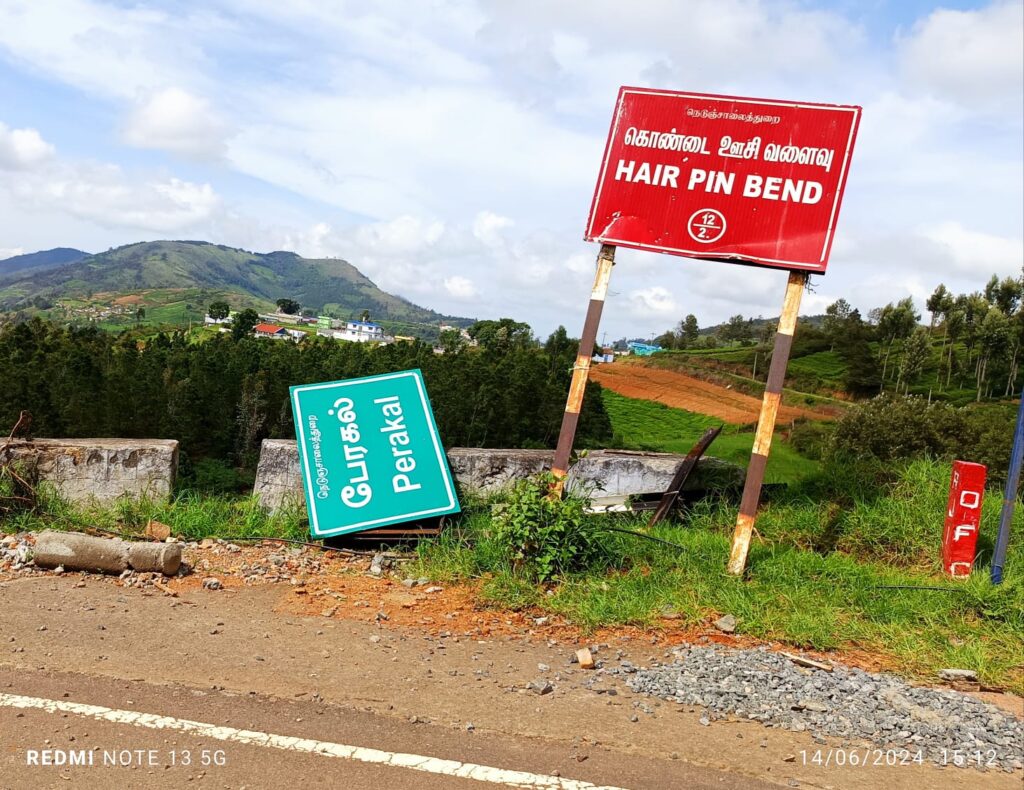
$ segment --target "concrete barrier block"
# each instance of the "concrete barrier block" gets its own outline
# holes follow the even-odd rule
[[[667,489],[679,464],[684,459],[682,455],[611,450],[597,450],[590,453],[570,469],[568,487],[591,495],[612,496],[661,492]],[[531,475],[550,469],[553,459],[553,450],[467,448],[452,448],[446,452],[452,474],[463,489],[487,493],[495,492]],[[262,504],[270,510],[277,510],[287,505],[305,506],[296,442],[292,440],[264,440],[254,488]],[[706,456],[700,462],[683,489],[688,491],[717,490],[743,485],[743,470],[740,466]]]
[[[76,503],[86,503],[93,501],[104,504],[123,496],[136,498],[147,497],[158,499],[167,497],[173,488],[178,462],[178,442],[173,440],[97,439],[34,439],[13,441],[0,461],[11,461],[21,464],[36,481],[50,483],[63,498]]]

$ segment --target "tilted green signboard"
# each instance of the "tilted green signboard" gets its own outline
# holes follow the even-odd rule
[[[327,537],[458,512],[460,507],[420,370],[408,371],[327,383],[293,386],[290,390],[312,537]]]

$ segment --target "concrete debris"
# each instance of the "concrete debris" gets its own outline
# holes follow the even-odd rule
[[[737,624],[736,618],[731,615],[725,615],[714,622],[714,627],[721,632],[730,634],[735,632]]]
[[[551,693],[555,690],[553,684],[547,680],[542,678],[534,681],[531,685],[531,687],[536,694],[543,696]]]
[[[176,574],[181,566],[182,556],[181,544],[175,543],[140,543],[128,543],[128,562],[133,570],[145,572],[159,572],[166,576],[172,576]]]
[[[782,651],[779,653],[784,656],[797,665],[829,672],[833,672],[833,667],[829,664],[821,662],[802,656],[797,655]]]
[[[576,661],[582,669],[594,669],[596,665],[592,654],[590,648],[581,648],[575,652]]]
[[[124,576],[126,571],[157,572],[170,576],[176,574],[181,565],[181,544],[129,542],[116,538],[100,538],[73,532],[45,531],[37,537],[34,552],[34,562],[39,567],[69,570],[114,573]]]
[[[952,668],[947,668],[938,670],[938,674],[941,679],[948,681],[958,681],[977,682],[978,678],[977,672],[973,670]]]
[[[38,534],[33,554],[36,566],[52,569],[62,565],[66,570],[90,571],[120,574],[128,569],[128,544],[120,539],[99,538],[77,533],[53,531],[48,530]]]
[[[145,531],[146,537],[159,541],[165,541],[171,536],[171,528],[170,526],[155,520],[150,520],[147,525]]]

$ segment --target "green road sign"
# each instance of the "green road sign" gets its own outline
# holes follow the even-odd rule
[[[408,371],[327,383],[293,386],[290,390],[312,537],[328,537],[393,524],[459,512],[460,507],[420,370]]]

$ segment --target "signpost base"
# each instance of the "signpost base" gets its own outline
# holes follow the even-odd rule
[[[768,376],[755,436],[750,463],[748,467],[733,539],[728,571],[731,575],[741,575],[745,567],[778,410],[781,402],[783,383],[796,325],[802,294],[807,282],[807,272],[790,271],[783,306],[775,338]]]
[[[557,498],[561,496],[567,472],[589,372],[594,346],[614,261],[615,247],[603,243],[597,257],[597,267],[594,284],[576,360],[553,463],[552,472],[556,479],[551,491],[551,498]]]

